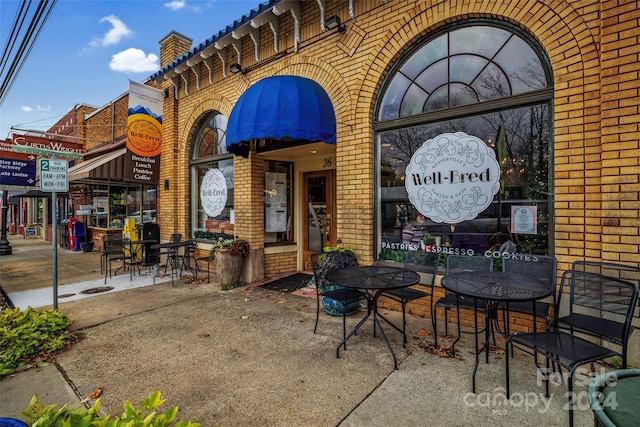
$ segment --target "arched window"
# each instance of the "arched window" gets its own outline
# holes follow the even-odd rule
[[[440,245],[472,245],[476,254],[487,248],[497,249],[508,240],[515,242],[523,253],[552,253],[548,237],[551,224],[550,184],[552,175],[551,104],[553,92],[550,68],[542,51],[530,37],[518,29],[498,21],[470,20],[430,35],[409,50],[392,68],[384,83],[376,106],[374,126],[378,163],[379,214],[378,218],[379,258],[401,260],[400,253],[415,246],[403,240],[403,227],[415,225],[417,209],[410,203],[404,186],[405,172],[414,152],[426,141],[444,133],[462,132],[479,138],[495,151],[501,172],[500,189],[487,209],[465,224],[467,239],[461,244],[449,224],[427,221],[421,232],[439,236]],[[514,219],[520,213],[529,213],[528,217],[516,223]]]
[[[219,233],[233,234],[233,225],[234,221],[233,212],[234,190],[233,161],[232,155],[227,152],[226,145],[226,134],[227,118],[215,111],[206,115],[199,124],[194,134],[191,144],[191,221],[193,238],[214,238]],[[226,194],[226,201],[219,209],[215,208],[215,215],[212,215],[212,210],[208,208],[207,200],[203,200],[203,194],[206,199],[212,192],[203,191],[203,181],[211,170],[219,171],[224,178],[224,183]],[[218,180],[214,185],[218,186],[222,185]],[[205,182],[205,187],[212,184]],[[220,191],[223,188],[215,188]],[[211,190],[209,187],[204,190]]]

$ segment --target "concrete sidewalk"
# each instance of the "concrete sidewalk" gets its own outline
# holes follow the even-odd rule
[[[335,348],[341,337],[341,319],[321,313],[318,332],[314,335],[315,305],[314,299],[247,286],[224,292],[215,284],[188,284],[179,280],[173,288],[169,282],[60,303],[59,309],[70,316],[79,339],[70,349],[57,355],[53,364],[43,368],[30,369],[0,380],[0,415],[21,418],[33,393],[45,404],[79,406],[80,399],[102,386],[103,413],[121,414],[125,399],[137,403],[158,389],[167,402],[163,407],[179,406],[178,419],[198,422],[205,426],[242,426],[251,425],[298,426],[440,425],[567,426],[566,385],[553,385],[551,399],[544,398],[544,386],[536,384],[535,364],[527,357],[519,354],[512,363],[512,400],[504,399],[504,355],[493,351],[489,365],[481,362],[478,371],[476,394],[471,393],[471,376],[474,358],[466,337],[455,360],[433,355],[424,350],[430,343],[430,320],[409,316],[410,343],[403,350],[401,334],[385,329],[399,360],[399,369],[394,371],[392,359],[380,336],[374,337],[370,323],[348,342],[347,349],[336,359]],[[587,404],[584,384],[577,384],[576,426],[591,426],[594,420]],[[12,261],[2,260],[1,267],[3,285]],[[347,320],[351,328],[364,313],[357,313]],[[400,322],[400,313],[386,312],[391,320]]]

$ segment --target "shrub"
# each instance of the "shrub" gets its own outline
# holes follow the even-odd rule
[[[0,309],[0,361],[0,376],[8,375],[31,360],[40,359],[39,365],[46,364],[41,361],[46,360],[51,354],[68,346],[74,341],[75,337],[68,329],[71,323],[67,315],[54,310],[36,309],[28,308],[23,311],[17,309]]]
[[[114,417],[108,416],[100,416],[99,412],[101,404],[101,399],[97,399],[94,405],[87,410],[82,407],[75,409],[69,409],[66,405],[59,409],[54,405],[42,405],[38,400],[37,395],[33,396],[27,410],[23,413],[28,419],[28,424],[35,427],[74,426],[119,427],[163,427],[167,426],[182,427],[197,427],[201,424],[182,421],[172,424],[177,415],[178,407],[173,407],[162,413],[158,414],[155,410],[166,401],[160,399],[160,392],[156,391],[140,403],[139,410],[129,401],[125,402],[123,415]]]

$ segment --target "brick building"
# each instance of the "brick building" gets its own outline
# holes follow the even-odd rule
[[[188,235],[209,229],[198,193],[207,169],[221,168],[234,195],[216,223],[233,221],[233,234],[251,241],[252,256],[243,278],[249,281],[279,273],[307,268],[308,253],[317,249],[317,238],[324,245],[352,248],[364,264],[392,258],[405,221],[412,219],[402,174],[417,146],[443,131],[475,133],[496,151],[505,183],[490,205],[471,224],[493,247],[516,238],[522,250],[556,255],[561,270],[580,258],[637,263],[640,222],[638,139],[639,69],[638,1],[542,2],[477,2],[352,1],[300,2],[284,0],[262,4],[208,40],[195,42],[172,31],[161,42],[161,70],[150,78],[165,92],[162,165],[158,198],[159,222],[163,238],[176,231]],[[336,144],[291,138],[248,137],[237,145],[245,145],[247,157],[229,154],[225,139],[226,125],[239,99],[255,84],[271,76],[298,76],[319,84],[330,100],[335,114]],[[270,190],[264,183],[269,172],[285,179],[286,197],[278,199],[286,216],[280,218],[269,207]],[[537,225],[533,232],[511,233],[513,206],[533,207]],[[435,222],[431,230],[448,242],[450,230]],[[501,128],[507,152],[499,155]],[[254,108],[258,117],[265,106],[258,100]]]

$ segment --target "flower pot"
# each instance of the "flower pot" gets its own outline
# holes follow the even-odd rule
[[[323,296],[321,301],[324,308],[327,314],[334,316],[342,316],[344,308],[342,303]],[[355,301],[347,305],[347,310],[346,314],[350,315],[356,312],[359,306],[359,301]],[[327,285],[324,290],[329,290],[338,289],[342,287],[335,285]]]
[[[89,241],[87,242],[82,242],[80,243],[82,251],[85,252],[92,252],[94,247],[94,243],[93,241]]]
[[[214,253],[215,270],[222,289],[226,290],[234,288],[238,286],[244,257],[231,254],[228,249],[216,249]]]

